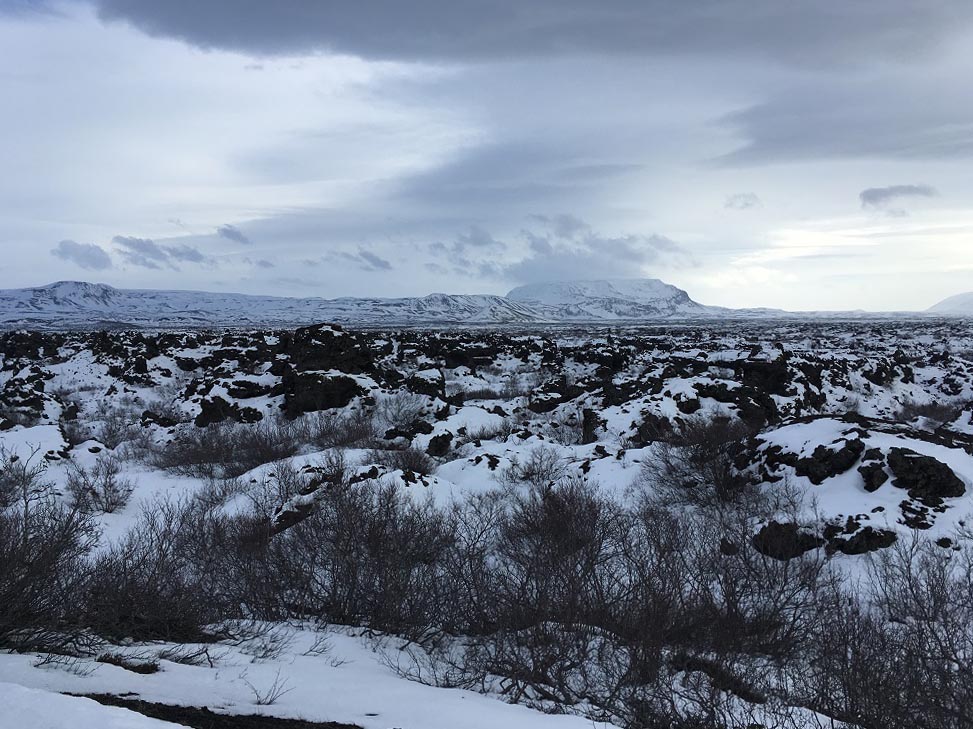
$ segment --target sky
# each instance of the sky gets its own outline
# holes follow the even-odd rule
[[[969,0],[857,0],[850,2],[755,0],[184,0],[0,0],[0,287],[13,288],[66,280],[98,281],[120,287],[190,289],[301,296],[409,296],[433,293],[501,293],[523,283],[606,278],[661,277],[707,305],[809,309],[916,310],[973,287],[973,8]]]

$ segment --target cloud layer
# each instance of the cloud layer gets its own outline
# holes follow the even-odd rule
[[[836,59],[874,55],[906,56],[930,47],[959,22],[969,20],[973,11],[963,0],[859,0],[854,3],[788,3],[785,10],[777,0],[723,0],[719,2],[670,2],[666,0],[619,0],[609,4],[575,0],[463,0],[418,0],[408,3],[364,2],[323,2],[308,0],[268,3],[261,0],[167,0],[99,0],[95,3],[102,19],[128,21],[149,34],[181,39],[207,49],[220,48],[265,55],[293,55],[325,50],[385,59],[454,60],[483,60],[585,53],[622,56],[690,52],[719,56],[730,53],[764,56],[800,63],[832,62]]]
[[[79,243],[72,240],[61,240],[51,253],[61,259],[72,263],[86,270],[99,271],[107,270],[112,267],[111,258],[105,250],[96,244],[89,244]]]
[[[868,188],[862,191],[859,195],[862,208],[868,209],[883,208],[892,202],[906,198],[930,198],[938,195],[937,190],[931,186],[923,184],[902,184],[889,186]]]
[[[0,275],[9,287],[98,272],[100,280],[124,287],[188,288],[303,295],[421,295],[430,291],[501,292],[518,283],[553,279],[651,275],[673,281],[708,303],[813,308],[923,308],[973,265],[973,182],[967,171],[973,151],[973,98],[967,92],[973,45],[973,5],[959,0],[869,0],[830,4],[765,0],[589,2],[585,0],[418,0],[413,3],[232,0],[32,0],[0,4],[0,94],[17,113],[0,116],[0,153],[10,174],[0,177],[0,248],[7,254]]]

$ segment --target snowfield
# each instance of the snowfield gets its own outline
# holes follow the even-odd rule
[[[151,702],[208,707],[221,714],[262,714],[266,716],[345,723],[369,729],[409,728],[454,729],[458,726],[480,729],[513,726],[529,729],[602,729],[609,726],[573,716],[545,714],[466,690],[436,688],[400,678],[365,641],[340,632],[328,633],[329,650],[323,655],[308,655],[321,633],[284,627],[276,637],[286,642],[286,649],[274,660],[256,660],[247,647],[220,646],[213,651],[221,656],[217,667],[184,665],[163,660],[160,672],[146,677],[112,665],[94,664],[85,675],[55,667],[36,667],[37,660],[26,656],[0,656],[0,697],[10,697],[13,714],[3,713],[26,721],[9,726],[63,728],[64,716],[78,716],[81,723],[71,726],[111,727],[121,729],[155,729],[175,725],[145,718],[123,709],[102,706],[90,700],[58,695],[62,693],[131,694]],[[277,681],[283,688],[284,693],[272,706],[258,706],[255,694],[268,690]],[[130,654],[141,655],[167,647],[154,645],[126,649]],[[35,719],[41,711],[52,717]]]

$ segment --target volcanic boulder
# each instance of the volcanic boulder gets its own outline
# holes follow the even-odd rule
[[[907,490],[910,496],[917,499],[937,499],[962,496],[965,492],[965,486],[962,480],[944,463],[930,456],[926,456],[904,448],[893,448],[889,451],[888,464],[894,476],[893,485]]]

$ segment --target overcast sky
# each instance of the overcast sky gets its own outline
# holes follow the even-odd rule
[[[68,0],[0,0],[0,287],[11,288],[76,278],[126,287],[181,288],[308,296],[500,293],[527,281],[653,276],[680,286],[704,304],[802,309],[918,309],[973,286],[973,4],[966,0],[604,0]]]

